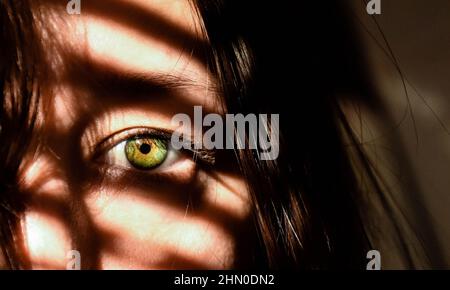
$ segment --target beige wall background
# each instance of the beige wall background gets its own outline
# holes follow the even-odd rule
[[[363,118],[366,123],[364,140],[393,186],[400,185],[406,190],[396,192],[394,198],[400,205],[406,216],[410,217],[412,228],[419,233],[436,267],[443,268],[450,268],[450,0],[381,0],[381,15],[373,16],[379,24],[400,68],[406,83],[407,97],[401,75],[396,68],[395,61],[391,56],[386,55],[389,49],[372,18],[366,14],[364,1],[352,0],[355,13],[365,45],[374,80],[390,116],[390,120],[377,120],[377,115],[368,111]],[[402,266],[388,255],[385,259],[395,268]]]

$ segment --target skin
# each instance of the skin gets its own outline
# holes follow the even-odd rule
[[[170,162],[153,171],[143,171],[126,164],[115,164],[119,150],[104,150],[97,159],[92,157],[99,143],[106,138],[113,149],[113,136],[134,127],[163,129],[169,131],[176,129],[170,118],[177,113],[193,114],[193,105],[201,105],[206,112],[219,112],[214,91],[214,79],[205,68],[204,61],[192,52],[195,45],[207,42],[199,31],[198,19],[188,1],[174,0],[113,0],[106,5],[104,1],[82,1],[81,15],[67,15],[64,1],[42,1],[41,10],[55,17],[46,19],[45,28],[52,34],[51,41],[42,36],[49,63],[49,69],[43,90],[35,139],[23,163],[21,189],[27,201],[27,208],[22,218],[23,245],[23,260],[27,267],[34,269],[62,269],[73,267],[74,258],[69,251],[76,250],[81,254],[81,269],[231,269],[244,258],[245,242],[238,239],[246,232],[251,209],[245,184],[241,176],[234,171],[235,165],[220,161],[233,158],[220,158],[213,168],[194,162],[189,154],[176,153]],[[176,80],[180,84],[161,90],[154,90],[152,82],[157,81],[162,85],[169,80]]]

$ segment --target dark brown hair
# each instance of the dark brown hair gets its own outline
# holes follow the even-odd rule
[[[0,139],[2,144],[0,150],[0,195],[0,240],[3,257],[4,263],[10,268],[20,268],[21,264],[20,252],[22,243],[20,235],[18,235],[20,214],[23,209],[17,186],[19,184],[18,175],[23,157],[28,147],[34,122],[36,118],[36,111],[38,102],[39,88],[36,81],[39,73],[38,65],[41,54],[41,49],[35,33],[36,26],[28,1],[1,1],[0,6],[1,40],[2,44],[0,48],[0,81],[2,106],[0,110]]]

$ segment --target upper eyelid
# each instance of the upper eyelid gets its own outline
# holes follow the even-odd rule
[[[130,128],[125,128],[119,131],[109,135],[101,140],[99,143],[94,146],[93,154],[91,159],[94,160],[102,154],[122,142],[130,138],[141,135],[144,136],[151,136],[157,138],[171,139],[170,138],[173,132],[166,129],[155,128],[145,127],[134,127]]]

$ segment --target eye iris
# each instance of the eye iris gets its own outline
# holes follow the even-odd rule
[[[134,138],[127,141],[125,147],[125,153],[128,161],[135,167],[139,169],[151,169],[156,167],[160,165],[165,159],[167,155],[167,142],[156,138]]]

